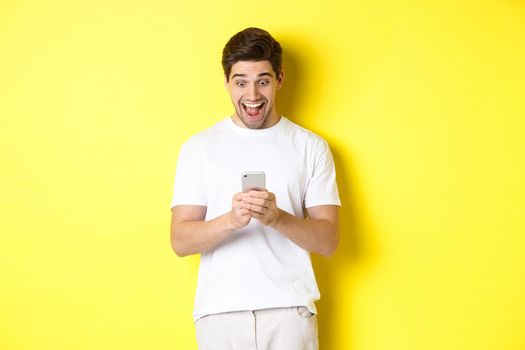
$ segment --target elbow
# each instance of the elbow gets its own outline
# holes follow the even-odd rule
[[[173,252],[179,257],[184,257],[190,255],[184,248],[177,244],[175,244],[172,240],[172,244],[171,244]]]
[[[187,249],[183,243],[178,239],[177,239],[175,234],[173,230],[171,233],[171,245],[172,249],[177,256],[180,257],[184,257],[190,255]]]
[[[184,250],[180,248],[175,246],[172,243],[172,248],[175,253],[178,257],[184,257],[188,255]]]
[[[328,240],[328,242],[327,243],[319,253],[321,255],[326,257],[330,257],[334,255],[339,244],[339,230],[335,228],[335,232],[332,235],[332,239]]]
[[[183,229],[182,231],[180,225],[172,221],[170,229],[170,235],[171,247],[174,253],[179,257],[185,257],[194,253],[190,251],[190,248],[187,242],[184,238]]]
[[[173,251],[178,257],[182,257],[186,256],[182,248],[177,244],[176,243],[172,238],[171,240],[171,246]]]
[[[329,257],[333,256],[336,250],[337,246],[333,245],[335,246],[331,246],[327,247],[318,253],[321,255],[325,257]]]

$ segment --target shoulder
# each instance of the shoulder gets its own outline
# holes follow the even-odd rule
[[[226,119],[224,119],[219,121],[213,125],[195,134],[190,137],[183,143],[183,147],[189,149],[198,149],[204,145],[214,141],[224,130],[226,127]]]
[[[328,148],[328,144],[326,140],[317,134],[312,131],[293,122],[289,119],[285,117],[286,128],[287,134],[295,140],[304,142],[311,147],[315,149],[324,149]]]

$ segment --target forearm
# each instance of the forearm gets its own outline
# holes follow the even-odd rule
[[[339,232],[338,225],[324,219],[317,220],[313,219],[299,218],[284,211],[279,208],[279,214],[276,220],[271,226],[296,244],[304,249],[321,255],[328,256],[333,254],[339,242]]]
[[[234,230],[229,218],[229,212],[212,220],[206,221],[202,220],[178,222],[172,226],[171,233],[171,240],[172,248],[178,256],[185,256],[204,252],[212,248],[229,236]]]

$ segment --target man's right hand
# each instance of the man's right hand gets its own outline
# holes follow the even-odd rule
[[[232,201],[232,209],[229,214],[230,220],[231,225],[234,230],[241,228],[247,225],[251,221],[251,217],[247,209],[242,208],[242,202],[244,197],[248,194],[241,192],[234,195]]]
[[[245,226],[250,222],[251,217],[247,209],[242,208],[242,202],[247,193],[238,193],[233,196],[232,203],[232,210],[211,220],[205,220],[207,206],[185,205],[176,205],[172,209],[171,243],[173,249],[177,255],[182,256],[205,252],[214,247],[228,237],[236,230]]]

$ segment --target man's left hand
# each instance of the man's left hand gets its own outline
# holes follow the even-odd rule
[[[249,210],[250,216],[257,219],[264,225],[270,226],[274,224],[279,219],[280,213],[280,209],[277,207],[275,195],[273,193],[266,191],[257,191],[253,190],[248,192],[246,196],[243,198],[242,203],[243,208]]]

